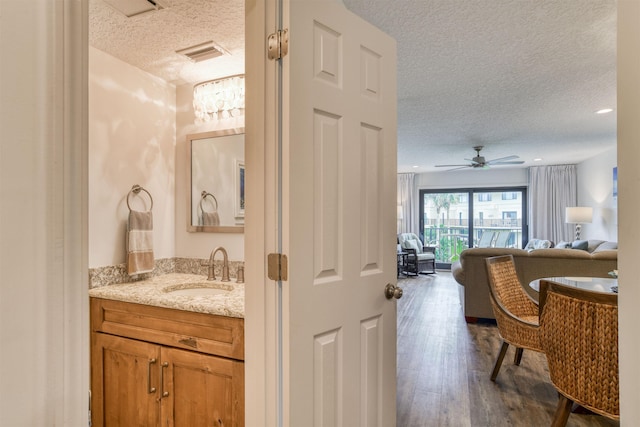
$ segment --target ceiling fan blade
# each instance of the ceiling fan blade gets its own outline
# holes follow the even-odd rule
[[[447,165],[435,165],[435,167],[471,167],[474,165],[466,164],[451,164]]]
[[[499,165],[518,164],[522,164],[526,162],[522,161],[501,161],[499,162],[491,162],[491,164],[492,166]]]
[[[477,161],[479,160],[473,159],[464,158],[463,160],[465,160],[471,162],[473,164],[481,164],[482,162]]]
[[[469,165],[464,165],[466,166],[454,167],[453,169],[449,169],[444,172],[446,172],[458,170],[463,169],[465,169],[471,166]]]
[[[497,162],[498,162],[515,159],[519,157],[520,156],[514,155],[510,155],[512,156],[508,156],[500,158],[490,160],[486,163],[494,164]]]

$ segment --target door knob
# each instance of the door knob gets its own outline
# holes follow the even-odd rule
[[[388,283],[385,288],[385,295],[387,299],[393,299],[391,298],[399,299],[401,298],[403,294],[403,290],[401,288],[390,283]]]

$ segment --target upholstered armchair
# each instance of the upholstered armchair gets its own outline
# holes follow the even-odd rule
[[[416,275],[420,273],[428,274],[435,273],[435,247],[424,246],[422,242],[416,234],[412,233],[400,233],[398,236],[398,241],[403,251],[407,253],[406,257],[403,264],[403,269],[405,274],[411,274]]]

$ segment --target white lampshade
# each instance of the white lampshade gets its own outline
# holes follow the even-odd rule
[[[591,223],[593,215],[593,208],[589,207],[567,207],[566,209],[565,222],[570,224]]]

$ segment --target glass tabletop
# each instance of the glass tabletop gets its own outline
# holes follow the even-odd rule
[[[529,286],[538,292],[540,280],[547,280],[559,283],[567,286],[571,286],[597,292],[611,293],[612,292],[618,293],[618,283],[617,279],[613,278],[589,277],[571,277],[568,276],[564,277],[546,277],[541,279],[537,279],[531,282]]]

